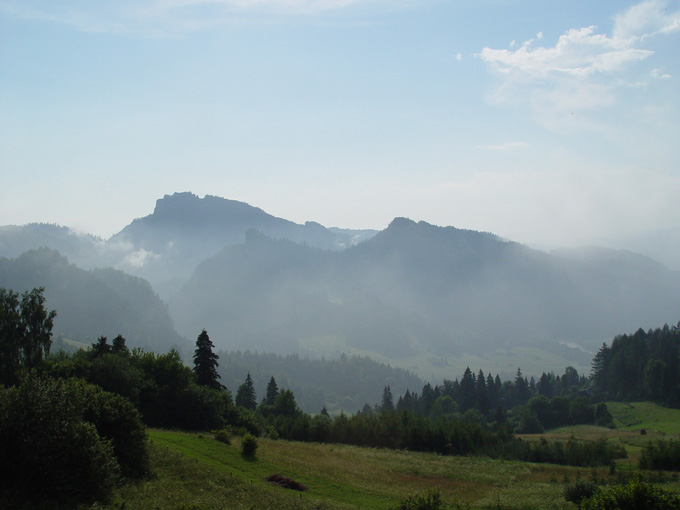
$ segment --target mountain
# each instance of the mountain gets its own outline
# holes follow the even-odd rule
[[[619,332],[677,322],[680,311],[680,275],[644,257],[629,252],[600,249],[542,252],[484,233],[397,218],[387,228],[367,241],[341,251],[322,250],[249,231],[244,244],[229,246],[200,264],[186,285],[169,304],[179,332],[191,336],[205,327],[219,348],[333,355],[343,351],[365,354],[381,359],[409,361],[477,356],[482,359],[491,352],[525,346],[576,358],[582,350],[592,352]],[[579,349],[566,349],[565,344],[578,345]]]
[[[672,228],[647,232],[618,241],[617,245],[632,251],[643,254],[660,262],[671,269],[680,271],[680,235],[680,227]]]
[[[161,295],[168,296],[176,292],[189,277],[198,264],[227,246],[243,243],[248,229],[255,229],[275,239],[286,239],[313,247],[329,250],[340,250],[372,235],[372,231],[358,231],[327,228],[315,222],[307,222],[303,225],[273,216],[260,209],[241,202],[208,195],[202,198],[188,192],[166,195],[157,201],[152,215],[137,219],[109,240],[111,246],[128,246],[130,250],[125,265],[118,266],[132,273],[150,280]]]
[[[99,336],[106,336],[110,339],[121,333],[126,339],[128,346],[166,352],[173,346],[187,353],[192,346],[176,332],[166,306],[154,292],[147,281],[113,269],[82,270],[71,263],[56,251],[45,248],[30,250],[15,259],[0,258],[0,287],[22,292],[38,287],[45,287],[46,306],[57,311],[53,331],[54,335],[89,344],[93,343]]]
[[[587,372],[593,352],[619,332],[678,322],[680,273],[628,251],[594,248],[571,250],[540,251],[484,233],[397,218],[382,232],[323,227],[317,223],[296,224],[244,203],[208,195],[204,199],[190,193],[176,193],[159,199],[152,214],[135,220],[108,241],[53,225],[39,224],[0,227],[0,257],[6,257],[4,280],[12,279],[12,265],[23,259],[22,253],[45,246],[62,254],[41,250],[25,256],[39,267],[32,273],[24,268],[19,290],[45,285],[49,298],[59,302],[62,330],[75,337],[122,334],[140,335],[140,345],[154,345],[163,350],[182,340],[179,335],[192,339],[205,327],[219,348],[333,356],[343,353],[368,355],[427,376],[454,368],[460,374],[466,365],[513,374],[518,365],[528,374],[532,369],[561,371],[567,363]],[[166,309],[154,291],[167,301],[178,332],[173,329]],[[666,247],[672,251],[672,235],[665,234]],[[142,304],[131,297],[138,292],[145,296]],[[158,332],[143,329],[158,321]],[[154,319],[145,322],[143,313]],[[107,317],[107,309],[117,312]]]
[[[155,291],[165,298],[171,296],[186,282],[197,265],[227,246],[244,242],[248,229],[256,229],[275,239],[281,238],[328,250],[341,250],[371,237],[376,231],[327,228],[315,222],[299,224],[273,216],[256,207],[241,202],[208,195],[201,199],[188,191],[165,196],[157,201],[152,214],[136,219],[108,240],[75,232],[67,227],[45,224],[0,227],[0,256],[14,258],[28,250],[46,247],[59,251],[73,263],[84,269],[112,267],[150,281]]]
[[[105,267],[115,264],[116,258],[110,251],[105,240],[91,235],[78,233],[68,227],[51,224],[39,223],[33,223],[21,226],[9,225],[0,227],[0,257],[15,258],[27,251],[46,247],[58,251],[81,268],[90,269],[96,267]]]

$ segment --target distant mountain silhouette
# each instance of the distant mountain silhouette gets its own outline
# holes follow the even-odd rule
[[[532,344],[546,346],[560,342],[574,342],[594,350],[619,332],[677,321],[680,308],[680,275],[646,258],[632,253],[602,249],[545,253],[484,233],[448,227],[444,228],[400,218],[369,240],[340,252],[331,252],[268,237],[252,230],[243,244],[229,247],[200,264],[183,290],[169,303],[179,331],[186,334],[206,326],[219,347],[284,352],[325,351],[331,344],[395,359],[425,353],[437,356],[454,356],[461,353],[481,354],[493,348]]]
[[[46,306],[57,311],[53,332],[55,336],[62,335],[69,339],[91,344],[100,336],[106,336],[111,340],[120,333],[127,339],[127,346],[167,352],[172,346],[186,352],[192,346],[175,331],[166,306],[154,292],[147,281],[112,269],[98,269],[87,271],[70,264],[67,259],[54,250],[43,248],[38,250],[31,250],[14,259],[0,258],[0,287],[22,292],[38,287],[45,287]]]
[[[107,241],[88,235],[79,234],[66,227],[44,224],[0,227],[0,256],[13,258],[28,250],[46,247],[57,250],[81,268],[113,267],[149,280],[156,291],[165,298],[173,294],[186,282],[197,265],[227,246],[243,243],[248,229],[256,229],[275,239],[285,239],[328,250],[340,250],[358,243],[374,235],[376,231],[327,228],[315,222],[307,222],[303,225],[273,216],[256,207],[241,202],[208,195],[202,198],[188,192],[166,195],[157,201],[152,214],[136,219]]]
[[[208,195],[202,199],[191,193],[175,193],[158,200],[153,214],[135,220],[109,240],[112,245],[130,245],[135,253],[143,254],[148,260],[146,264],[129,270],[152,281],[163,295],[169,295],[188,279],[195,267],[202,261],[228,246],[244,242],[246,233],[250,229],[255,229],[275,239],[286,239],[313,247],[329,250],[339,250],[352,245],[357,237],[364,238],[369,231],[354,231],[330,230],[315,222],[308,222],[303,225],[273,216],[260,209],[245,203]]]

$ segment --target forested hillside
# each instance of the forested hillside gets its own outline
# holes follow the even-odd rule
[[[212,333],[219,348],[337,356],[341,352],[353,352],[395,361],[419,363],[426,357],[457,359],[465,353],[487,358],[497,351],[525,346],[551,353],[566,352],[562,362],[569,365],[566,343],[594,353],[600,343],[623,329],[647,328],[674,320],[680,305],[680,275],[636,254],[606,250],[542,252],[488,234],[397,219],[385,230],[361,244],[339,252],[324,251],[250,231],[244,244],[229,247],[201,264],[181,292],[169,303],[179,331],[186,335],[204,326]]]
[[[90,344],[98,336],[104,335],[112,338],[119,334],[127,337],[130,345],[165,352],[173,347],[186,351],[190,345],[175,330],[166,305],[155,293],[147,281],[113,269],[96,269],[88,271],[78,268],[57,252],[46,248],[27,252],[15,259],[0,258],[0,286],[20,292],[36,287],[45,287],[46,306],[59,311],[54,324],[55,335]]]
[[[410,372],[377,362],[365,357],[343,355],[337,359],[316,359],[304,358],[297,355],[283,355],[235,351],[225,352],[220,351],[219,373],[223,384],[235,391],[250,373],[258,399],[264,398],[267,384],[273,375],[280,387],[292,390],[296,396],[300,408],[306,412],[317,413],[324,407],[333,415],[342,409],[346,412],[354,412],[360,409],[367,403],[372,405],[381,401],[383,386],[390,385],[394,392],[403,393],[409,389],[416,390],[423,386],[422,379]]]
[[[670,327],[666,324],[661,328],[646,331],[639,329],[633,334],[617,335],[610,344],[604,343],[593,359],[592,372],[594,386],[600,398],[626,401],[649,400],[676,407],[680,406],[680,321],[677,325]]]

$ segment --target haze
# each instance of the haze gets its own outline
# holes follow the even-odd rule
[[[680,4],[676,1],[604,1],[594,2],[395,0],[186,0],[155,0],[110,2],[2,0],[0,10],[0,224],[54,222],[106,237],[149,212],[150,203],[167,193],[184,190],[241,200],[293,221],[315,220],[327,226],[383,229],[396,216],[494,233],[524,243],[559,245],[616,239],[680,226],[679,124]]]

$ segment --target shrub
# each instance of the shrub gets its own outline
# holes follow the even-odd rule
[[[677,510],[680,506],[680,494],[665,490],[653,485],[638,480],[630,482],[626,485],[617,485],[598,490],[592,497],[584,502],[583,510]]]
[[[217,441],[222,442],[229,445],[231,442],[231,434],[229,430],[227,429],[222,429],[218,430],[213,430],[212,433]]]
[[[258,443],[257,438],[252,435],[248,433],[243,436],[241,443],[241,450],[243,455],[249,457],[254,457],[256,451],[258,447]]]
[[[98,387],[75,380],[70,380],[63,383],[72,395],[73,400],[81,399],[82,415],[84,420],[94,425],[99,435],[103,438],[111,441],[112,447],[123,476],[133,478],[141,478],[149,473],[149,460],[146,439],[146,432],[140,414],[130,401],[118,395],[107,392]]]
[[[565,500],[576,504],[580,508],[583,501],[593,496],[596,490],[596,485],[591,482],[585,481],[579,478],[573,483],[569,483],[565,484],[563,492]]]
[[[0,499],[11,508],[28,507],[34,504],[50,507],[73,507],[78,503],[106,499],[119,479],[120,469],[115,457],[112,441],[101,438],[95,426],[83,418],[82,401],[67,384],[51,380],[42,380],[32,376],[26,378],[20,386],[6,389],[0,388],[0,450],[3,455],[0,464]]]

